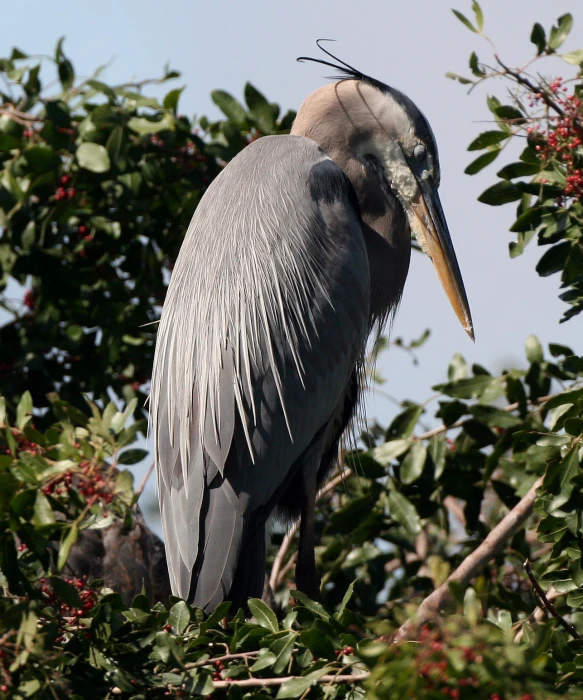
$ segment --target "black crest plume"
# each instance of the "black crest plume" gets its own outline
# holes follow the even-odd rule
[[[335,63],[322,59],[304,56],[296,58],[297,62],[312,62],[328,66],[335,69],[338,74],[327,77],[332,80],[342,79],[340,80],[355,79],[367,83],[385,92],[391,92],[391,88],[383,83],[367,75],[351,66],[334,55],[322,46],[322,42],[336,41],[332,39],[318,39],[316,42],[317,47],[324,53],[335,61]]]

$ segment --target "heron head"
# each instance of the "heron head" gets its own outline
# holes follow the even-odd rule
[[[421,248],[431,259],[441,283],[459,320],[470,337],[474,338],[471,314],[461,274],[439,197],[440,171],[437,147],[431,127],[422,113],[410,99],[399,91],[361,73],[339,60],[323,48],[318,41],[318,46],[341,65],[305,57],[297,60],[309,60],[333,67],[341,72],[340,81],[325,86],[311,95],[300,109],[292,133],[301,133],[314,139],[350,175],[348,161],[357,162],[369,181],[373,178],[380,183],[381,196],[397,200],[405,213],[409,226]]]

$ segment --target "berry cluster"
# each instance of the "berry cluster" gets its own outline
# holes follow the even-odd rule
[[[561,164],[566,172],[566,183],[562,195],[569,198],[580,198],[583,194],[583,171],[580,166],[582,161],[578,150],[582,143],[583,101],[575,94],[567,94],[568,88],[563,85],[562,77],[557,77],[547,88],[561,114],[548,117],[548,133],[536,126],[529,126],[526,131],[529,136],[539,142],[535,147],[545,165],[555,163]],[[529,103],[530,107],[543,105],[547,96],[539,92],[534,95]],[[541,178],[540,182],[544,184],[549,180]]]
[[[42,487],[43,494],[55,497],[67,499],[71,487],[75,488],[78,492],[93,503],[110,504],[114,498],[113,485],[108,474],[104,474],[100,466],[94,465],[89,462],[80,462],[78,470],[66,472],[53,479]]]
[[[36,307],[37,300],[34,292],[30,288],[25,292],[24,299],[24,304],[29,310],[34,311]]]
[[[14,427],[11,431],[14,438],[17,444],[17,452],[26,452],[35,455],[41,453],[42,449],[38,444],[31,441],[26,437],[25,433]],[[7,455],[11,453],[10,447],[5,447],[4,450]],[[34,425],[30,427],[34,429]],[[0,372],[1,374],[1,367]]]
[[[345,646],[344,648],[336,650],[335,651],[336,656],[338,657],[342,656],[346,656],[354,654],[354,648],[351,646]]]
[[[198,169],[203,173],[202,182],[204,185],[209,184],[210,181],[207,175],[208,169],[206,164],[207,160],[206,156],[198,150],[194,142],[190,138],[184,146],[168,147],[163,140],[157,133],[150,136],[150,141],[153,146],[166,151],[171,155],[172,162],[180,165],[184,174],[186,174],[193,170],[198,163]]]
[[[0,378],[5,378],[3,377],[9,374],[13,371],[13,366],[12,364],[8,362],[3,361],[1,362],[0,363]]]
[[[45,604],[54,608],[60,616],[74,618],[77,622],[80,617],[86,617],[93,609],[97,603],[98,593],[87,585],[87,576],[81,578],[77,577],[65,578],[65,581],[76,588],[81,602],[80,607],[75,608],[63,601],[57,596],[52,587],[44,578],[40,579],[40,591]]]
[[[223,663],[219,660],[212,663],[216,670],[213,672],[213,681],[227,680],[227,681],[232,679],[227,676],[223,678],[222,673],[225,667]]]
[[[444,697],[455,699],[473,697],[474,689],[480,687],[480,679],[469,669],[466,676],[459,678],[449,672],[449,664],[444,643],[438,630],[431,630],[426,624],[420,629],[419,640],[420,648],[414,662],[417,674],[425,681],[425,691],[436,691]],[[479,665],[483,663],[482,652],[485,646],[480,642],[475,648],[469,647],[462,647],[461,652],[466,663]],[[495,693],[490,696],[489,700],[500,700],[500,696]]]
[[[54,195],[54,201],[60,201],[74,198],[76,194],[76,189],[72,187],[67,187],[71,180],[71,178],[69,175],[65,175],[60,178],[59,182],[59,186],[56,191]]]
[[[91,241],[94,237],[92,233],[89,233],[89,230],[87,226],[83,225],[79,225],[77,229],[77,232],[79,236],[79,238],[85,241]]]
[[[0,648],[0,693],[8,693],[12,684],[11,674],[10,673],[9,668],[12,662],[12,654],[9,654],[7,648],[4,649]]]

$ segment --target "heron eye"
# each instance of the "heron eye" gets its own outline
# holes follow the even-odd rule
[[[413,152],[414,157],[418,160],[420,160],[425,156],[426,152],[426,147],[422,144],[417,144],[414,149]]]

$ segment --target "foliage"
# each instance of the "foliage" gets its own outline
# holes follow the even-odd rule
[[[156,315],[161,297],[143,299],[134,290],[168,282],[160,264],[176,255],[180,234],[204,187],[200,160],[185,175],[181,147],[204,156],[209,179],[253,137],[289,128],[290,118],[247,85],[246,108],[222,91],[212,94],[227,119],[216,123],[201,120],[204,138],[193,136],[194,123],[176,115],[177,92],[160,104],[124,94],[136,86],[104,87],[94,79],[73,88],[71,66],[58,47],[56,60],[71,124],[66,145],[53,145],[47,135],[60,133],[51,101],[38,97],[34,67],[17,74],[23,57],[18,51],[2,66],[26,97],[4,109],[0,203],[5,216],[0,241],[4,271],[24,283],[32,275],[34,305],[2,329],[14,364],[0,377],[8,408],[0,407],[0,568],[4,576],[1,600],[0,693],[13,697],[103,697],[152,698],[164,696],[359,698],[442,698],[513,700],[580,697],[583,680],[582,508],[583,356],[557,343],[545,349],[534,335],[526,339],[524,365],[494,374],[455,355],[433,398],[422,404],[406,402],[388,427],[371,426],[362,434],[362,448],[344,451],[341,468],[319,496],[317,561],[324,580],[319,604],[290,589],[295,553],[294,532],[275,531],[268,564],[276,604],[249,601],[250,621],[242,610],[227,620],[228,605],[207,617],[178,599],[151,607],[143,591],[127,606],[119,593],[67,571],[67,553],[78,532],[131,518],[135,498],[127,472],[116,470],[141,456],[128,447],[142,425],[123,425],[135,411],[135,401],[122,412],[106,399],[108,388],[135,400],[114,378],[120,373],[139,383],[149,372],[152,336],[135,328]],[[558,52],[573,22],[566,14],[548,31],[538,24],[532,30],[535,57],[521,70],[506,66],[485,34],[482,9],[473,1],[473,19],[454,11],[463,24],[488,42],[494,52],[494,69],[470,56],[471,78],[453,76],[473,88],[496,76],[512,88],[510,100],[486,97],[497,127],[477,136],[468,149],[483,152],[466,170],[471,175],[499,158],[510,144],[521,143],[519,160],[502,166],[496,182],[479,197],[487,205],[519,203],[510,254],[516,257],[534,237],[548,248],[537,268],[539,274],[560,273],[569,320],[583,308],[582,209],[583,50],[561,55],[573,77],[543,77],[529,68]],[[96,245],[114,279],[95,287],[86,283],[98,260],[93,258],[84,278],[73,275],[80,252]],[[97,215],[119,225],[119,237],[92,224],[96,236],[81,243],[71,235]],[[41,147],[57,155],[51,170],[36,172],[28,150]],[[55,297],[50,263],[66,269],[67,296]],[[76,349],[92,362],[74,371],[57,358]],[[133,247],[139,246],[149,263],[120,275]],[[38,113],[43,128],[25,137],[21,122]],[[58,178],[71,173],[74,196],[57,195]],[[139,173],[140,185],[131,197],[124,189],[128,173]],[[109,143],[116,128],[121,136],[120,161],[114,159]],[[440,594],[438,614],[425,615],[427,596]],[[16,181],[22,193],[7,210],[3,202]],[[39,368],[45,383],[13,368]],[[29,249],[23,232],[33,220],[35,232]],[[78,390],[91,391],[96,402],[82,403]],[[138,345],[123,340],[124,333],[144,340]],[[429,431],[422,426],[429,417],[439,425]],[[414,635],[402,631],[412,619]],[[528,499],[536,486],[534,508]]]
[[[0,328],[0,379],[3,393],[12,406],[26,389],[30,391],[37,407],[51,407],[45,395],[57,390],[62,398],[84,410],[81,392],[88,392],[105,406],[111,390],[128,401],[137,396],[142,407],[152,362],[155,326],[164,298],[172,267],[190,218],[208,184],[220,172],[220,163],[230,159],[260,133],[271,134],[289,129],[293,112],[278,120],[278,107],[270,104],[250,83],[245,89],[248,110],[223,91],[214,93],[215,102],[233,119],[204,124],[210,138],[177,109],[183,88],[172,88],[161,101],[144,93],[144,88],[178,78],[179,73],[167,69],[162,78],[114,86],[102,82],[99,68],[90,79],[79,81],[60,40],[52,60],[29,56],[15,48],[9,58],[0,60],[0,74],[7,86],[0,94],[0,305],[12,318]],[[58,90],[48,94],[41,82],[43,60],[56,66]],[[24,299],[11,299],[5,292],[10,277],[26,288]]]

